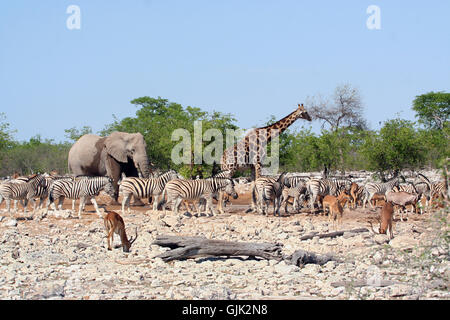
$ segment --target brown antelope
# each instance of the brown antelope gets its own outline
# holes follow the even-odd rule
[[[131,246],[137,238],[137,227],[136,230],[136,234],[134,240],[132,236],[129,240],[126,234],[124,221],[120,215],[117,212],[111,211],[109,212],[105,212],[104,219],[104,223],[107,233],[108,250],[112,250],[111,245],[113,241],[114,233],[119,235],[122,243],[123,251],[125,252],[129,252]]]
[[[372,204],[376,207],[378,207],[384,205],[385,197],[385,195],[384,194],[380,194],[376,193],[377,194],[374,194],[371,200],[373,202]]]
[[[349,207],[348,203],[351,203],[352,199],[351,196],[344,192],[341,192],[337,198],[340,204],[344,209],[346,206]]]
[[[328,195],[323,198],[322,204],[324,212],[327,206],[329,209],[329,222],[333,221],[333,222],[337,220],[337,223],[340,225],[342,222],[343,211],[343,207],[347,202],[351,201],[351,197],[344,192],[341,192],[338,197],[333,197],[335,196]]]
[[[363,200],[361,199],[363,194],[364,188],[360,186],[356,183],[352,182],[351,184],[350,191],[350,195],[352,198],[351,203],[350,201],[350,206],[354,209],[356,208],[358,201],[359,201]]]
[[[394,208],[392,202],[388,201],[387,200],[381,209],[380,216],[380,222],[379,233],[382,234],[387,234],[387,230],[389,229],[389,235],[391,240],[393,237],[392,220],[393,222]],[[372,223],[369,220],[369,223],[373,232],[376,233],[373,229]]]

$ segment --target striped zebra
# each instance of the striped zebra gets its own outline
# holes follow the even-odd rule
[[[35,194],[34,198],[39,198],[39,203],[38,208],[40,209],[43,207],[45,200],[48,196],[49,190],[54,181],[61,179],[66,179],[71,177],[65,176],[53,176],[49,175],[46,173],[43,174],[44,179],[41,184],[40,184],[36,187]],[[26,177],[22,177],[17,179],[18,180],[22,178],[28,178]]]
[[[218,213],[224,213],[224,209],[225,205],[226,202],[230,202],[229,199],[228,195],[222,190],[218,190],[218,191],[213,193],[213,197],[217,202],[217,209]],[[206,206],[207,200],[205,197],[201,197],[198,199],[198,203],[197,205],[197,200],[192,201],[192,203],[196,212],[200,212],[199,206],[203,206],[203,211],[206,211]],[[227,178],[232,179],[231,174],[232,174],[231,170],[226,170],[218,173],[212,176],[212,177],[219,178]],[[189,202],[188,200],[184,200],[183,202],[186,209],[188,212],[190,209]]]
[[[285,178],[285,186],[289,188],[294,188],[298,186],[299,184],[301,185],[305,185],[306,181],[310,179],[300,176],[290,176]]]
[[[9,214],[10,212],[10,200],[23,200],[24,214],[27,210],[28,201],[31,201],[33,208],[33,214],[36,209],[36,204],[34,199],[36,196],[36,191],[45,179],[43,175],[34,175],[26,182],[19,182],[9,181],[5,182],[0,185],[0,205],[5,198],[6,202],[6,209]]]
[[[207,203],[206,206],[212,213],[214,215],[216,214],[212,204],[213,194],[221,190],[227,194],[231,195],[235,200],[238,196],[234,188],[234,183],[232,179],[228,178],[211,177],[210,178],[195,180],[185,180],[177,179],[169,181],[164,188],[162,199],[158,205],[159,209],[164,203],[164,195],[167,194],[167,202],[172,202],[172,209],[177,215],[182,200],[196,200],[202,197],[206,198]]]
[[[59,199],[58,207],[60,211],[65,197],[73,200],[80,199],[78,218],[81,219],[81,212],[84,210],[86,198],[90,198],[95,208],[96,212],[99,217],[103,217],[99,210],[95,198],[103,190],[110,196],[114,198],[116,194],[113,184],[113,179],[109,177],[99,176],[92,177],[88,176],[79,176],[72,179],[63,179],[55,181],[52,185],[49,191],[49,201],[47,201],[47,212],[49,205],[53,204],[55,210],[54,200]],[[74,208],[74,202],[72,202],[72,211]]]
[[[17,173],[15,173],[4,182],[23,183],[25,183],[29,181],[31,177],[34,177],[34,175],[28,176],[21,176]],[[20,201],[21,205],[24,206],[24,200],[22,199],[23,200],[13,200],[13,206],[14,204],[13,212],[16,212],[17,210],[17,203]]]
[[[425,182],[428,186],[429,191],[429,195],[430,203],[434,198],[438,198],[442,196],[445,199],[449,198],[448,197],[448,189],[447,191],[448,186],[446,185],[446,181],[431,182],[429,179],[422,174],[419,173],[418,175],[421,180]]]
[[[399,184],[398,186],[394,186],[392,189],[393,192],[405,192],[413,194],[418,194],[418,192],[414,184],[412,183],[409,183],[405,184]]]
[[[251,185],[251,193],[252,197],[251,198],[251,207],[245,211],[245,213],[254,212],[258,211],[257,199],[257,195],[255,192],[255,190],[257,186],[256,180],[254,180]],[[277,179],[273,177],[262,177],[258,178],[258,184],[262,185],[267,184],[274,183],[278,180]],[[258,186],[259,189],[262,186]]]
[[[224,190],[224,188],[217,190],[217,192],[213,193],[213,197],[217,200],[217,211],[220,213],[224,213],[224,209],[225,203],[228,199],[228,195]],[[232,177],[232,171],[230,170],[226,170],[218,173],[213,176],[213,177],[218,178],[227,178],[231,179]],[[203,197],[201,198],[200,198],[199,202],[204,204],[204,210],[206,210],[206,202],[207,198]]]
[[[329,178],[325,179],[312,179],[307,181],[306,185],[307,191],[310,197],[310,206],[311,210],[314,210],[314,203],[316,202],[317,196],[324,196],[328,195],[337,196],[343,191],[349,194],[352,181],[348,179],[340,179]]]
[[[174,170],[170,170],[156,178],[147,178],[127,177],[123,179],[121,183],[119,188],[122,193],[123,198],[122,201],[122,214],[126,213],[125,212],[125,207],[129,208],[128,209],[128,214],[130,211],[130,202],[132,194],[136,198],[149,198],[149,203],[152,196],[153,200],[153,210],[157,210],[157,204],[167,182],[171,180],[179,178],[178,174]]]
[[[283,198],[282,199],[282,194],[285,183],[285,171],[277,178],[279,179],[265,177],[261,177],[255,180],[253,189],[252,190],[252,199],[256,206],[256,211],[265,215],[269,205],[272,201],[274,210],[273,213],[275,217],[276,214],[280,215],[280,212],[279,212]]]
[[[373,209],[374,207],[370,200],[371,200],[373,196],[377,193],[382,194],[386,194],[386,192],[391,191],[394,187],[399,185],[399,177],[395,177],[390,180],[384,183],[372,183],[370,182],[365,184],[364,189],[363,208],[365,209],[366,204],[368,201],[370,205]]]
[[[431,191],[432,199],[441,197],[441,196],[445,199],[447,199],[448,195],[447,188],[445,181],[441,181],[437,182],[433,182],[431,185]]]
[[[297,212],[298,213],[300,209],[300,204],[305,197],[307,189],[306,188],[306,182],[300,182],[302,183],[298,183],[295,187],[291,187],[289,188],[285,187],[283,191],[283,201],[282,206],[284,203],[285,213],[289,213],[288,211],[289,199],[292,198],[293,200],[292,206]]]

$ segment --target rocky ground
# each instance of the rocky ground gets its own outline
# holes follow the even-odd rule
[[[106,251],[106,236],[102,220],[97,217],[91,205],[80,221],[75,214],[70,217],[68,211],[51,212],[44,219],[27,220],[20,211],[12,219],[5,213],[0,213],[0,299],[449,299],[449,282],[448,207],[426,215],[408,215],[408,221],[402,222],[396,219],[394,226],[394,239],[390,241],[386,235],[378,235],[371,232],[355,233],[348,232],[337,238],[300,240],[301,236],[315,231],[321,233],[333,231],[326,217],[302,213],[278,217],[244,213],[249,201],[247,189],[241,190],[240,197],[222,215],[214,216],[187,214],[176,216],[171,212],[154,212],[148,207],[134,207],[131,213],[123,215],[129,236],[133,236],[137,226],[139,236],[128,254],[120,248]],[[208,238],[235,241],[282,243],[284,255],[300,249],[323,254],[331,254],[338,261],[331,261],[322,266],[309,264],[300,267],[273,260],[261,260],[244,257],[201,257],[184,261],[164,262],[155,256],[167,250],[152,243],[158,235],[204,236]],[[376,222],[379,210],[345,209],[342,225],[337,229],[346,230],[369,227],[368,221]],[[108,206],[109,210],[119,211],[119,206]],[[100,197],[98,203],[106,203],[108,199]],[[118,246],[121,240],[116,236],[113,242]]]

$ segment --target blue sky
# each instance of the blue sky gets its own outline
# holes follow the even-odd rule
[[[234,114],[243,129],[262,124],[273,114],[278,118],[285,116],[309,96],[331,94],[337,85],[347,82],[360,90],[365,108],[365,115],[371,127],[377,129],[380,122],[398,116],[414,121],[411,103],[416,95],[432,91],[448,91],[450,87],[450,1],[356,1],[269,1],[259,0],[237,1],[157,1],[135,0],[131,1],[73,0],[20,1],[0,1],[0,112],[4,112],[18,140],[26,140],[37,134],[58,141],[65,140],[64,129],[89,125],[96,132],[113,121],[113,114],[120,118],[135,115],[136,108],[129,101],[140,96],[162,97],[182,104]],[[370,30],[366,27],[367,7],[373,4],[381,9],[381,30]],[[68,5],[78,5],[81,11],[81,30],[69,30],[66,25]]]

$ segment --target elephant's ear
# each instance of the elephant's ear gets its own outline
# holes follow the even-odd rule
[[[128,161],[127,156],[126,142],[122,138],[114,136],[112,133],[105,141],[105,147],[108,154],[109,154],[115,159],[120,162],[124,162],[125,163]]]

